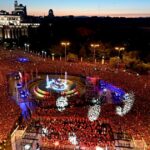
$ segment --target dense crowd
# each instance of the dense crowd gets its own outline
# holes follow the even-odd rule
[[[95,147],[98,145],[102,147],[106,147],[106,145],[112,146],[110,145],[111,141],[111,129],[107,127],[103,127],[101,124],[101,122],[96,121],[92,123],[90,123],[88,119],[81,118],[77,117],[62,117],[58,119],[52,118],[49,120],[47,120],[47,124],[45,124],[46,122],[46,120],[43,121],[44,126],[48,127],[48,131],[50,132],[48,138],[49,138],[49,142],[47,143],[52,143],[55,141],[59,141],[60,143],[67,142],[69,146],[68,140],[69,136],[69,132],[70,134],[73,132],[76,134],[77,138],[78,145],[80,145],[80,147],[86,147],[90,148],[91,147]],[[106,131],[107,129],[107,133]],[[45,139],[44,137],[43,139]]]
[[[1,52],[0,58],[1,56],[0,67],[0,107],[1,105],[0,114],[0,143],[2,143],[7,140],[8,137],[13,130],[18,119],[18,116],[19,118],[21,112],[19,108],[12,100],[9,96],[8,92],[8,88],[7,75],[11,70],[12,67],[8,65],[7,66],[7,61],[4,59],[7,58],[8,54],[4,52]]]
[[[117,86],[123,88],[127,92],[133,91],[135,95],[135,101],[132,109],[126,116],[122,117],[116,115],[115,112],[114,106],[105,106],[102,108],[102,112],[99,119],[103,118],[107,118],[109,121],[113,130],[114,131],[118,131],[120,127],[123,131],[127,132],[132,135],[135,139],[144,138],[147,144],[150,144],[150,111],[149,107],[150,95],[150,75],[139,75],[126,70],[123,68],[112,69],[108,64],[103,65],[99,62],[95,63],[96,64],[85,62],[79,62],[71,63],[73,62],[62,63],[62,60],[51,61],[51,58],[42,58],[33,54],[25,53],[20,51],[16,52],[7,52],[3,50],[0,50],[0,59],[1,57],[0,64],[0,95],[1,99],[0,104],[2,106],[0,112],[0,139],[1,141],[7,138],[11,131],[13,127],[15,122],[20,114],[20,111],[16,104],[12,101],[8,94],[7,84],[7,74],[13,71],[18,71],[20,70],[32,74],[33,72],[37,73],[45,73],[50,72],[64,74],[65,70],[69,75],[90,76],[94,76],[109,82]],[[16,61],[16,57],[24,56],[29,57],[31,63],[21,63]],[[56,115],[56,117],[58,113],[57,111]]]
[[[81,147],[87,147],[90,149],[92,149],[98,145],[102,147],[107,147],[105,146],[111,147],[113,146],[112,141],[112,137],[113,135],[112,130],[109,124],[109,120],[102,118],[94,122],[90,122],[85,116],[86,116],[87,109],[86,108],[82,108],[82,113],[78,107],[76,108],[67,108],[64,112],[58,113],[59,112],[55,109],[48,109],[38,108],[34,114],[33,113],[32,118],[37,124],[41,124],[42,128],[46,128],[48,130],[48,134],[42,137],[42,147],[49,147],[53,146],[54,143],[55,145],[55,141],[58,141],[60,147],[65,145],[66,147],[72,145],[68,140],[69,136],[69,132],[71,134],[72,132],[76,134],[77,138],[78,145]]]

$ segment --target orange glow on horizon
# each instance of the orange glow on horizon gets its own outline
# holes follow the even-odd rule
[[[130,13],[125,13],[123,14],[119,13],[121,14],[117,13],[98,13],[100,14],[96,13],[92,12],[94,13],[88,13],[84,12],[86,13],[76,12],[71,12],[69,13],[67,12],[60,11],[56,13],[54,12],[55,17],[56,16],[71,16],[69,15],[78,16],[90,16],[88,17],[95,16],[99,16],[97,17],[103,16],[108,17],[106,16],[115,17],[128,17],[126,18],[130,17],[128,18],[132,17],[130,18],[135,17],[150,17],[150,14],[140,14],[132,13],[134,14]],[[28,15],[39,16],[47,16],[48,14],[48,12],[38,11],[31,11],[33,12],[29,12]]]
[[[123,11],[121,12],[117,11],[115,12],[103,10],[104,11],[97,11],[92,9],[88,10],[78,10],[78,11],[74,9],[64,9],[66,10],[61,9],[57,10],[53,9],[55,17],[56,16],[67,16],[71,15],[76,16],[103,16],[118,17],[132,17],[130,18],[135,17],[150,17],[150,13],[134,13]],[[32,10],[28,9],[28,15],[39,16],[47,16],[48,14],[48,10],[46,9],[47,10],[36,9]]]

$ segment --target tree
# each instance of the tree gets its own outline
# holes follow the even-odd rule
[[[50,50],[50,53],[54,53],[56,57],[57,56],[64,56],[64,49],[60,44],[56,44],[58,45],[54,45]]]
[[[78,60],[78,56],[77,55],[73,53],[69,53],[67,56],[67,60],[72,62],[76,62]]]
[[[99,43],[99,46],[96,50],[96,56],[99,58],[103,58],[101,57],[105,56],[105,58],[109,58],[110,56],[111,50],[112,52],[112,47],[110,43],[104,43],[100,41],[101,42],[96,42]],[[93,52],[92,48],[91,51]]]
[[[120,62],[120,59],[117,57],[111,57],[109,62],[111,66],[117,68]]]

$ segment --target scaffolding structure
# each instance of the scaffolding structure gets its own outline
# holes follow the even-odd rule
[[[24,129],[19,129],[19,127],[17,128],[16,129],[11,136],[11,140],[12,150],[36,150],[37,148],[37,144],[41,145],[41,134],[37,133],[38,132],[28,130],[27,127]]]
[[[127,133],[121,132],[117,132],[119,133],[114,133],[114,137],[115,147],[116,150],[125,150],[134,149],[134,146],[132,136]]]
[[[37,143],[39,143],[39,138],[40,140],[39,134],[32,132],[26,132],[23,137],[21,143],[21,150],[26,150],[25,146],[26,147],[28,144],[31,148],[31,149],[35,150],[34,149],[36,150]]]

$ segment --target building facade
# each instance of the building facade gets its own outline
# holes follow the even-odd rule
[[[17,39],[21,37],[21,36],[25,36],[28,37],[28,31],[29,27],[33,28],[37,28],[40,24],[36,23],[22,23],[22,17],[17,15],[18,16],[14,15],[0,15],[0,38],[4,40],[7,39]]]
[[[24,19],[27,14],[26,8],[27,7],[21,4],[18,4],[17,0],[15,0],[14,5],[14,11],[10,14],[3,10],[0,11],[0,38],[1,40],[12,39],[17,40],[21,37],[26,36],[24,37],[28,37],[29,33],[29,28],[32,28],[33,30],[39,26],[41,24],[37,23],[29,23],[28,19],[26,22]]]
[[[14,5],[14,11],[12,11],[12,14],[16,15],[27,16],[27,13],[26,6],[25,6],[22,4],[18,4],[18,2],[19,1],[15,0]]]
[[[11,15],[7,14],[9,15],[1,15],[0,13],[0,26],[4,26],[15,25],[20,25],[22,18],[21,20],[21,16]]]

